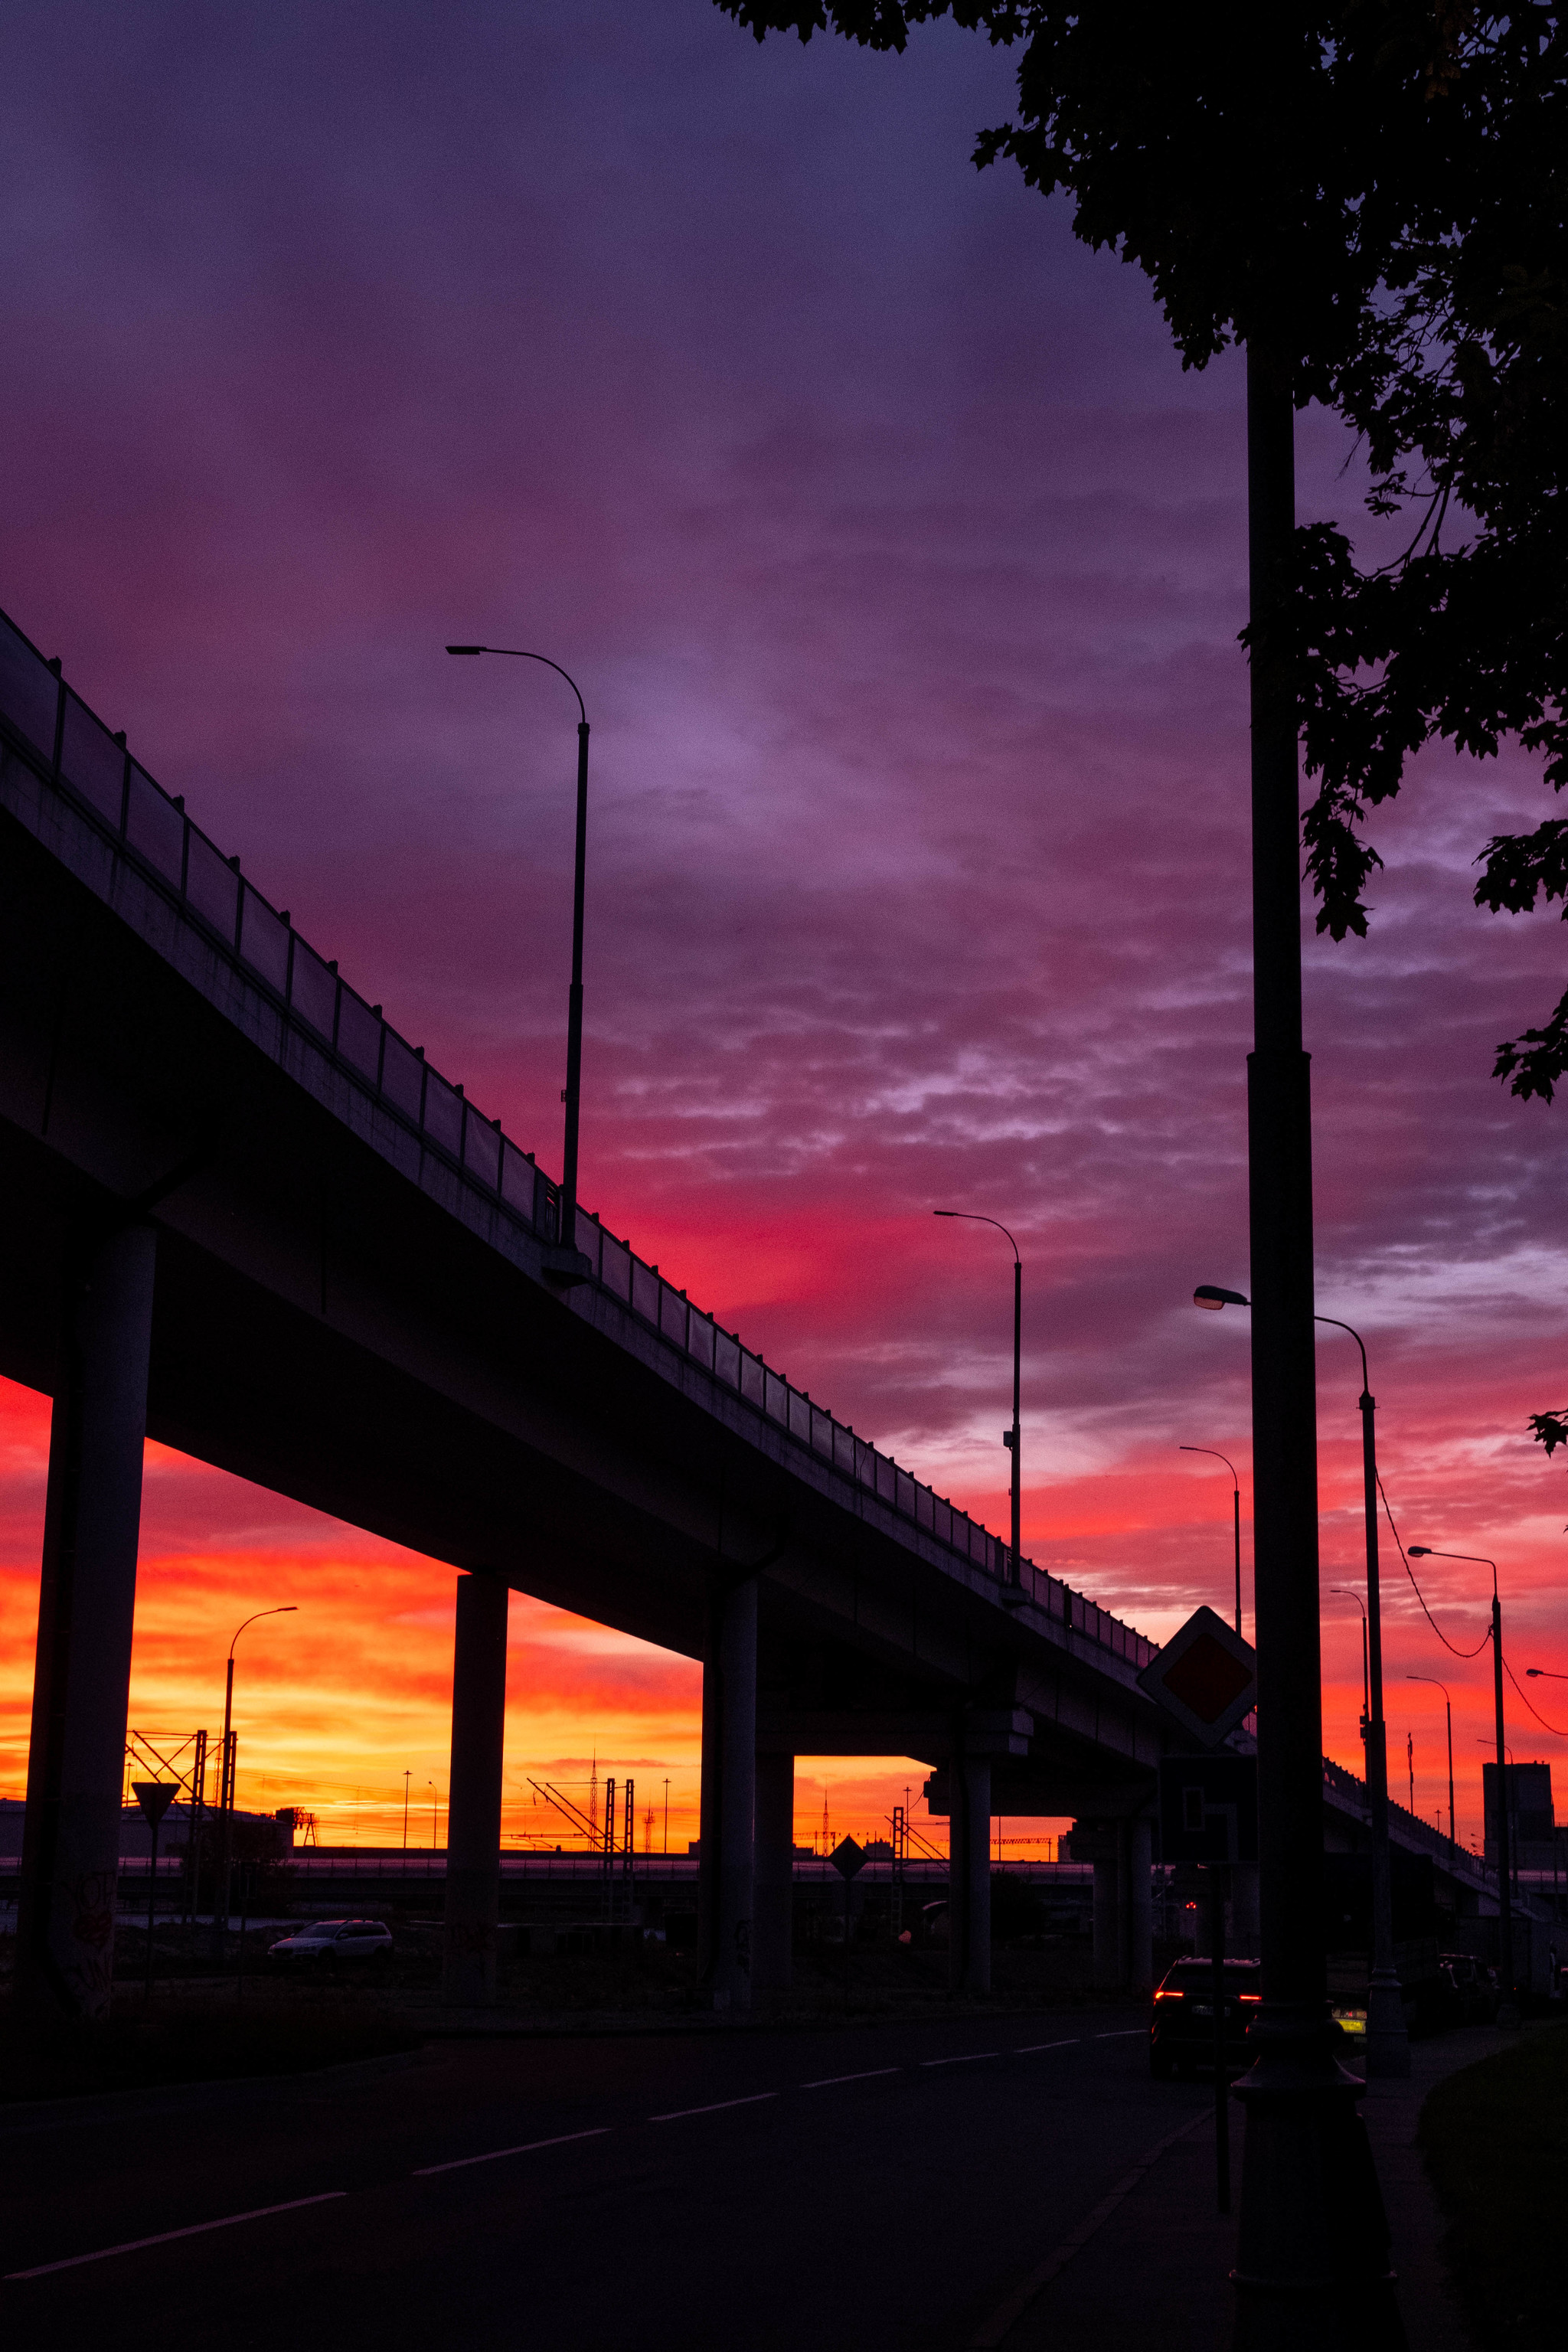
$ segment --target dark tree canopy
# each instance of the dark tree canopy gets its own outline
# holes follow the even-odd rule
[[[1405,551],[1386,567],[1361,570],[1346,530],[1321,523],[1297,531],[1288,653],[1297,671],[1306,769],[1319,786],[1303,827],[1321,930],[1366,932],[1365,885],[1380,861],[1361,829],[1367,810],[1397,793],[1406,759],[1434,739],[1486,757],[1511,737],[1539,754],[1554,792],[1568,782],[1568,45],[1553,5],[1492,10],[1441,0],[1365,0],[1183,10],[1142,0],[992,0],[717,1],[752,33],[832,31],[875,49],[903,49],[911,28],[942,17],[1021,51],[1016,120],[979,136],[977,163],[1011,157],[1033,187],[1072,196],[1076,235],[1146,271],[1185,364],[1199,367],[1235,341],[1288,373],[1297,403],[1323,402],[1357,434],[1371,466],[1373,516],[1409,519]],[[1568,818],[1550,817],[1531,834],[1494,837],[1482,850],[1477,903],[1514,913],[1568,895]],[[1550,1097],[1568,1068],[1568,992],[1543,1024],[1500,1046],[1496,1068],[1519,1096]]]

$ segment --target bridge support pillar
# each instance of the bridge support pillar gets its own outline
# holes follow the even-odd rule
[[[1120,1990],[1126,1982],[1125,1937],[1127,1864],[1124,1824],[1117,1822],[1100,1833],[1102,1843],[1114,1843],[1112,1851],[1096,1855],[1093,1864],[1093,1926],[1092,1974],[1097,1990]]]
[[[749,2009],[752,1981],[753,1850],[756,1769],[756,1670],[758,1597],[755,1579],[748,1579],[710,1597],[703,1681],[699,1942],[700,1979],[716,2010]]]
[[[63,1307],[52,1417],[16,1963],[16,2003],[36,2012],[100,2017],[110,2006],[156,1247],[154,1231],[143,1226],[117,1231],[83,1255],[73,1270]]]
[[[1147,1818],[1133,1818],[1126,1823],[1127,1893],[1127,1988],[1131,1994],[1142,1999],[1152,1994],[1153,1982],[1152,1858],[1152,1824]]]
[[[1229,1874],[1231,1884],[1231,1922],[1228,1947],[1234,1958],[1259,1958],[1261,1947],[1258,1865],[1254,1863],[1233,1864]]]
[[[493,2003],[496,1992],[509,1587],[498,1578],[464,1573],[458,1579],[443,1956],[443,1999],[449,2004],[479,2006]]]
[[[959,1753],[952,1758],[951,1774],[949,1924],[951,1988],[956,1993],[988,1994],[991,1989],[991,1758]]]
[[[752,1979],[755,1990],[787,1990],[793,1976],[793,1912],[795,1758],[791,1755],[759,1753],[756,1759],[754,1928]]]

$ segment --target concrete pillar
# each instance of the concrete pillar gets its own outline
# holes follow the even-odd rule
[[[1099,1990],[1118,1990],[1124,1983],[1123,1900],[1125,1857],[1121,1834],[1103,1828],[1098,1834],[1112,1850],[1093,1862],[1093,1982]]]
[[[478,2006],[493,2003],[496,1990],[509,1588],[498,1578],[464,1573],[458,1580],[455,1636],[443,1966],[443,1999],[451,2005]]]
[[[1236,1958],[1257,1958],[1260,1957],[1259,1873],[1258,1864],[1237,1864],[1231,1868],[1231,1927],[1226,1948]]]
[[[752,1981],[756,1990],[787,1990],[793,1979],[794,1756],[760,1753],[756,1758],[754,1927]]]
[[[1127,1823],[1127,1985],[1130,1992],[1140,1999],[1152,1995],[1153,1984],[1153,1933],[1152,1873],[1152,1824],[1147,1818],[1135,1818]]]
[[[757,1587],[753,1578],[710,1595],[704,1657],[699,1933],[700,1979],[716,2010],[747,2010],[751,2002],[755,1780]]]
[[[156,1249],[151,1227],[128,1227],[95,1244],[68,1276],[53,1409],[19,1906],[16,1983],[18,2006],[47,2013],[100,2018],[110,2010],[125,1744]]]
[[[950,1985],[954,1993],[988,1994],[991,1989],[991,1761],[988,1757],[954,1755],[951,1765],[949,1919],[950,1927]]]

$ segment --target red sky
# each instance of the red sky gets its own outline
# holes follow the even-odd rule
[[[1183,375],[1139,276],[1073,245],[1065,210],[966,162],[974,131],[1009,110],[1008,60],[943,26],[896,59],[752,41],[701,0],[138,7],[21,0],[0,28],[12,129],[0,254],[0,601],[313,941],[551,1167],[558,1163],[574,709],[547,672],[446,661],[448,638],[535,646],[579,677],[595,727],[584,1150],[586,1201],[816,1395],[1001,1528],[1010,1293],[1000,1237],[931,1221],[933,1204],[974,1206],[1017,1230],[1026,1254],[1026,1540],[1032,1554],[1156,1636],[1229,1588],[1227,1482],[1183,1442],[1247,1458],[1245,1316],[1193,1313],[1195,1281],[1247,1286],[1243,1110],[1248,1021],[1242,431],[1236,364]],[[1487,770],[1429,754],[1383,820],[1372,939],[1309,948],[1321,1309],[1361,1325],[1371,1345],[1386,1486],[1405,1538],[1500,1559],[1511,1661],[1568,1671],[1562,1581],[1568,1484],[1527,1439],[1526,1414],[1563,1402],[1563,1109],[1515,1104],[1488,1076],[1493,1047],[1556,1001],[1563,943],[1552,921],[1478,914],[1470,864],[1492,831],[1542,815],[1536,769],[1514,749]],[[242,1802],[305,1802],[332,1834],[400,1834],[403,1783],[444,1803],[452,1574],[156,1448],[150,1451],[131,1720],[148,1728],[216,1723],[228,1633],[252,1608],[299,1602],[241,1647]],[[681,1839],[695,1832],[697,1669],[513,1599],[508,1830],[542,1830],[526,1779],[629,1773]],[[1444,1651],[1387,1554],[1390,1750],[1414,1734],[1420,1809],[1444,1801],[1440,1675],[1453,1692],[1460,1834],[1477,1833],[1489,1666]],[[0,1391],[0,1793],[23,1786],[47,1405]],[[1355,1351],[1330,1332],[1321,1342],[1327,1745],[1358,1765],[1359,1613],[1328,1588],[1361,1577]],[[872,1829],[913,1770],[805,1762],[798,1823]],[[1301,426],[1302,510],[1354,517],[1356,478],[1329,422]],[[1461,1648],[1483,1631],[1487,1571],[1427,1562],[1427,1598]],[[1513,1752],[1568,1760],[1510,1692]]]

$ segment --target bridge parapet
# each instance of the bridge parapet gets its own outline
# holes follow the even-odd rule
[[[483,1202],[487,1215],[548,1246],[558,1239],[559,1189],[537,1163],[387,1021],[249,880],[129,751],[123,734],[112,734],[16,625],[0,613],[0,740],[50,800],[83,819],[111,854],[107,897],[115,898],[115,868],[129,867],[270,1014],[285,1050],[292,1036],[330,1066],[348,1099],[416,1144],[422,1176],[426,1163]],[[614,1297],[682,1364],[695,1364],[821,1464],[1002,1588],[1008,1579],[1008,1547],[968,1514],[857,1433],[742,1343],[590,1213],[578,1209],[576,1237],[593,1269],[587,1290]],[[1026,1598],[1067,1633],[1139,1669],[1158,1646],[1082,1594],[1023,1559],[1017,1568]],[[12,771],[2,797],[18,821],[37,831],[39,814],[16,788]],[[374,1143],[376,1122],[362,1113],[351,1122]]]

